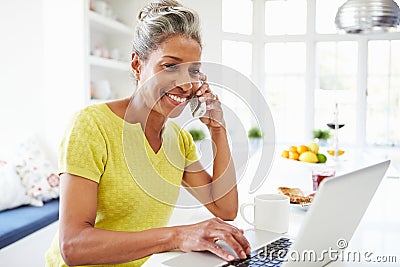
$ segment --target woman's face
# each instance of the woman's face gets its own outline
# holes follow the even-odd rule
[[[185,107],[200,85],[200,68],[201,48],[199,44],[196,40],[177,35],[169,38],[162,43],[157,50],[151,52],[145,61],[140,61],[140,77],[138,82],[138,86],[147,106],[154,111],[159,113],[166,117],[175,117],[179,115]]]

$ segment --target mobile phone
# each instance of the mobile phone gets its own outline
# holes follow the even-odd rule
[[[201,103],[199,100],[199,97],[196,95],[192,97],[192,99],[188,102],[190,103],[190,107],[192,114],[193,117],[200,117],[204,115],[206,111],[206,104],[205,102]]]

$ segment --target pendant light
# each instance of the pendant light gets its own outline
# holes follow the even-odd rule
[[[338,10],[335,20],[336,25],[339,30],[343,30],[347,33],[371,33],[384,32],[396,29],[400,22],[400,9],[396,2],[392,0],[347,0]]]

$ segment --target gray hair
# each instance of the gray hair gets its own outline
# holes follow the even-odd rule
[[[174,0],[159,0],[148,4],[138,13],[138,23],[134,32],[133,45],[133,52],[137,53],[142,60],[146,60],[149,54],[160,46],[160,44],[170,37],[175,35],[179,35],[196,40],[200,44],[200,48],[202,46],[201,42],[200,25],[198,14],[194,11],[181,5],[180,3]]]

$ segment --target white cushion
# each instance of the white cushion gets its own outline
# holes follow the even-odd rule
[[[21,182],[21,180],[16,171],[14,165],[0,159],[0,211],[13,208],[30,203],[30,197],[27,196],[25,189]]]

